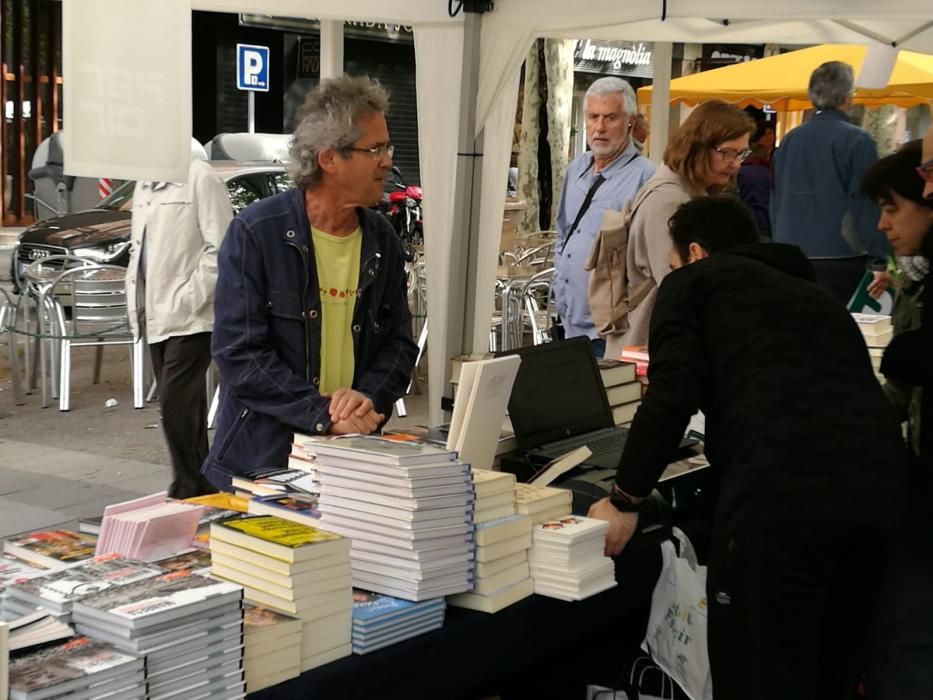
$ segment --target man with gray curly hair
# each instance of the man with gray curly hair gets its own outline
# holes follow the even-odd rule
[[[860,192],[861,175],[878,159],[876,143],[867,132],[847,120],[846,111],[851,108],[854,91],[853,67],[840,61],[831,61],[818,66],[811,75],[809,85],[810,100],[817,112],[809,121],[791,131],[784,137],[772,158],[774,191],[771,203],[772,232],[775,241],[797,245],[813,262],[820,282],[844,303],[853,295],[867,267],[874,273],[869,292],[878,297],[890,282],[886,270],[889,245],[877,227],[878,215],[877,206]]]
[[[378,83],[368,78],[344,76],[323,81],[309,93],[299,113],[291,147],[291,172],[298,189],[255,202],[232,221],[219,255],[212,352],[221,374],[221,393],[217,432],[202,472],[217,488],[229,489],[231,476],[262,469],[286,466],[294,433],[319,434],[373,433],[383,425],[408,384],[418,349],[412,339],[403,259],[397,235],[386,218],[369,208],[382,197],[384,178],[391,167],[393,151],[385,117],[389,97]]]

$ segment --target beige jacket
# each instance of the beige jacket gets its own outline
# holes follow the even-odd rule
[[[616,358],[623,345],[647,345],[650,319],[657,293],[657,287],[670,269],[669,255],[672,247],[668,226],[668,221],[678,207],[692,197],[680,176],[663,163],[645,186],[664,185],[648,195],[638,208],[632,220],[626,257],[626,268],[629,290],[635,289],[647,279],[654,279],[655,286],[641,303],[629,313],[629,329],[624,335],[607,337],[606,357]]]
[[[143,325],[148,343],[158,343],[170,337],[211,331],[213,326],[213,303],[217,272],[217,252],[233,215],[225,183],[205,161],[195,159],[190,163],[188,183],[137,183],[134,191],[131,234],[132,246],[127,275],[127,295],[130,323],[137,337]],[[140,255],[145,244],[146,270],[140,271]]]

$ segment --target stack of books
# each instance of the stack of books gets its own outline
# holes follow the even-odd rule
[[[68,624],[62,622],[49,612],[43,609],[38,609],[33,612],[4,622],[8,631],[8,651],[15,651],[23,650],[70,638],[75,634],[74,629]],[[0,693],[0,698],[5,697]]]
[[[299,438],[305,449],[314,459],[314,474],[319,490],[320,526],[352,539],[353,586],[408,600],[420,601],[470,590],[472,583],[473,536],[472,527],[474,494],[469,466],[456,460],[453,452],[426,444],[398,442],[372,437],[349,437],[345,438]]]
[[[195,536],[203,510],[203,506],[167,499],[167,493],[163,491],[145,497],[107,506],[104,513],[96,551],[98,555],[117,553],[129,559],[148,561],[166,557],[190,546]]]
[[[362,655],[442,627],[445,613],[445,602],[443,598],[432,599],[416,603],[376,593],[355,589],[353,593],[353,610],[352,633],[353,653]]]
[[[196,533],[191,545],[205,551],[209,550],[210,525],[214,522],[231,518],[242,517],[248,512],[248,503],[250,499],[223,492],[188,498],[184,502],[203,506],[203,510],[198,522]]]
[[[255,496],[249,500],[248,512],[255,515],[271,515],[302,524],[313,526],[319,525],[320,512],[317,507],[317,496],[306,496],[276,494],[275,495]],[[305,478],[311,475],[305,474]]]
[[[4,552],[0,554],[0,588],[14,580],[30,577],[46,573],[50,570],[50,567],[35,563],[31,563],[17,556]]]
[[[647,346],[623,346],[618,358],[621,362],[631,363],[635,365],[635,370],[637,378],[645,378],[647,377],[650,358]]]
[[[628,424],[634,417],[636,411],[641,402],[642,390],[642,383],[636,378],[636,364],[610,359],[599,359],[597,363],[600,370],[600,374],[613,415],[615,425]]]
[[[515,514],[476,526],[476,576],[472,592],[450,596],[447,601],[452,605],[489,613],[494,613],[534,593],[534,585],[530,576],[528,551],[532,544],[531,534],[532,522],[528,516]]]
[[[881,362],[885,349],[893,337],[893,326],[890,316],[859,313],[852,313],[853,318],[856,322],[867,344],[872,366],[876,376],[883,380],[880,370]]]
[[[477,525],[509,516],[515,514],[515,490],[516,480],[514,475],[509,473],[490,470],[472,469],[472,481],[475,494],[474,515],[473,522]]]
[[[604,539],[609,526],[606,521],[576,516],[570,516],[555,520],[550,520],[534,526],[531,556],[532,572],[535,593],[568,601],[584,599],[615,586],[614,565],[612,559],[604,555]]]
[[[296,677],[300,674],[302,637],[302,623],[300,619],[269,608],[246,603],[244,607],[244,667],[247,691],[251,693]]]
[[[120,558],[116,555],[106,555],[85,561],[75,566],[53,571],[27,579],[12,582],[7,587],[7,609],[25,614],[33,612],[36,608],[41,607],[55,614],[62,622],[69,623],[73,602],[93,593],[154,577],[164,572],[158,567]]]
[[[518,513],[529,516],[534,524],[565,516],[571,514],[573,496],[572,492],[566,489],[528,484],[518,483],[516,487],[516,508]]]
[[[351,654],[350,639],[352,596],[349,553],[351,541],[336,534],[271,516],[250,516],[213,524],[211,533],[212,575],[243,585],[245,598],[254,603],[299,618],[302,622],[302,640],[300,646],[300,670],[305,671]]]
[[[259,470],[241,475],[234,476],[231,481],[235,495],[247,498],[258,496],[284,496],[288,495],[311,496],[315,494],[313,487],[313,480],[306,469],[284,468]]]
[[[241,698],[245,691],[242,666],[242,587],[184,571],[176,571],[87,596],[73,603],[72,616],[78,633],[111,644],[121,651],[145,655],[148,700],[161,700],[169,698]]]
[[[74,565],[95,556],[97,537],[66,530],[48,530],[29,533],[5,540],[3,544],[4,551],[28,562],[51,569]]]
[[[46,698],[94,698],[111,697],[126,700],[147,698],[143,660],[140,656],[120,651],[110,645],[82,637],[78,637],[65,642],[37,650],[11,660],[9,664],[9,700],[42,700]]]

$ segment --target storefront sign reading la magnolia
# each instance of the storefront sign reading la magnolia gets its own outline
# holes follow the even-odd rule
[[[645,42],[618,42],[587,40],[578,40],[575,52],[575,70],[596,73],[650,77],[651,73],[653,44]]]

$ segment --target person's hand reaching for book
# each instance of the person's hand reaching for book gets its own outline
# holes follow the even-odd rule
[[[603,520],[610,524],[605,539],[604,555],[609,556],[615,556],[621,553],[636,531],[638,520],[638,513],[622,513],[613,505],[608,497],[595,502],[588,510],[587,517]]]

